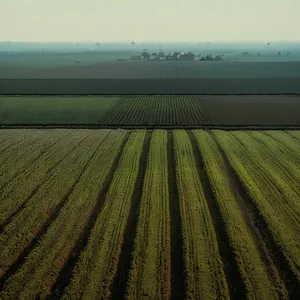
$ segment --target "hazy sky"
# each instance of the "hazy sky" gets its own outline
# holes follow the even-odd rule
[[[0,40],[21,41],[119,41],[123,40],[150,41],[191,41],[260,40],[300,40],[300,0],[154,0],[148,1],[140,0],[0,0]]]

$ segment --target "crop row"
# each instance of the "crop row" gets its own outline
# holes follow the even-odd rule
[[[55,132],[50,131],[46,131],[44,134],[31,136],[27,135],[24,137],[25,143],[21,143],[20,147],[17,148],[13,147],[8,149],[7,153],[1,155],[0,172],[4,176],[1,176],[0,187],[1,191],[7,184],[11,184],[15,177],[17,177],[17,183],[19,180],[19,176],[22,171],[28,168],[33,164],[39,160],[39,158],[61,140],[65,139],[70,132],[66,131],[62,131],[59,135]]]
[[[143,144],[146,132],[144,131],[137,131],[132,133],[123,150],[120,160],[105,198],[105,202],[101,211],[95,222],[89,238],[88,245],[82,253],[74,271],[70,285],[66,289],[62,299],[109,299],[111,294],[111,288],[116,272],[122,248],[123,240],[126,227],[126,222],[130,211],[132,199],[139,170]]]
[[[39,132],[36,134],[30,131],[29,132],[25,131],[20,131],[19,135],[14,133],[15,132],[9,132],[9,134],[0,138],[0,149],[1,153],[0,162],[0,166],[2,167],[10,157],[14,157],[16,160],[20,157],[22,153],[24,148],[29,148],[35,145],[36,142],[40,142],[46,140],[47,133],[43,134]]]
[[[174,148],[176,164],[177,187],[178,189],[182,231],[183,245],[184,266],[186,279],[186,294],[189,299],[220,299],[229,298],[229,292],[218,247],[217,240],[212,218],[205,197],[201,181],[199,177],[193,152],[193,148],[186,131],[174,131]]]
[[[216,132],[215,134],[235,171],[238,175],[271,231],[273,236],[289,264],[296,278],[300,279],[300,250],[299,228],[300,224],[299,213],[294,197],[296,192],[293,189],[294,185],[288,184],[280,173],[284,169],[275,169],[278,162],[276,158],[276,153],[269,148],[268,155],[268,159],[264,149],[250,135],[239,132],[233,133]]]
[[[24,206],[34,195],[44,189],[44,183],[49,184],[49,180],[55,177],[58,172],[63,172],[62,166],[65,164],[68,167],[67,163],[72,155],[78,153],[85,142],[90,136],[89,134],[76,133],[71,135],[66,140],[62,140],[46,151],[27,168],[21,170],[9,183],[5,185],[1,191],[0,216],[0,224],[4,224],[10,216],[17,212],[19,208]],[[14,168],[13,160],[7,168],[15,169]],[[26,152],[22,152],[24,157]],[[4,174],[4,183],[6,177]]]
[[[110,110],[107,113],[98,123],[105,125],[109,124],[110,125],[190,125],[207,124],[211,123],[211,119],[201,103],[201,98],[194,96],[153,96],[149,97],[145,96],[137,96],[133,97],[124,97]]]
[[[30,253],[22,267],[12,276],[7,281],[3,290],[2,294],[5,298],[14,299],[18,297],[26,299],[33,298],[38,294],[43,298],[50,294],[54,284],[58,279],[61,270],[71,256],[74,249],[86,227],[94,209],[97,205],[99,194],[104,188],[106,179],[119,152],[126,133],[122,131],[110,132],[104,143],[100,144],[90,162],[78,182],[69,196],[67,202],[47,231],[42,237],[36,246]],[[100,141],[104,141],[101,133],[95,137]],[[101,166],[101,172],[99,172],[99,166]]]
[[[132,257],[132,264],[129,273],[129,277],[127,291],[127,299],[141,299],[144,297],[151,299],[157,299],[158,295],[163,299],[170,299],[171,287],[171,267],[170,222],[169,201],[168,178],[167,136],[167,131],[154,131],[152,135],[141,200],[139,212],[137,230],[134,249]]]
[[[97,148],[104,138],[98,137],[96,133],[92,133],[81,143],[77,143],[75,150],[67,157],[61,163],[50,177],[26,203],[24,208],[14,216],[8,225],[4,227],[2,234],[0,236],[0,277],[3,276],[14,263],[25,249],[43,229],[51,215],[56,213],[56,208],[63,204],[66,199],[81,176],[83,172]],[[13,200],[6,205],[10,207],[14,205]],[[7,210],[1,211],[1,216],[7,214]],[[104,131],[103,135],[104,137],[108,134]],[[23,189],[27,184],[25,181]]]
[[[268,299],[287,298],[287,293],[283,284],[280,279],[276,268],[270,259],[265,259],[268,255],[263,249],[258,238],[256,237],[246,211],[245,207],[243,207],[242,196],[236,188],[218,147],[211,134],[201,131],[195,131],[194,134],[203,157],[208,176],[212,186],[217,204],[219,208],[230,243],[235,255],[235,259],[245,287],[248,298],[255,299]]]
[[[300,242],[299,233],[300,223],[299,188],[300,136],[299,132],[244,132],[165,130],[144,131],[102,130],[90,131],[86,130],[70,131],[63,130],[56,136],[53,132],[27,136],[27,143],[23,144],[23,137],[13,137],[10,141],[16,140],[25,147],[23,152],[15,152],[18,171],[9,175],[12,180],[2,179],[3,185],[0,200],[0,299],[26,299],[55,297],[65,299],[115,299],[124,297],[128,299],[169,299],[178,297],[173,289],[177,279],[183,277],[185,298],[190,299],[286,299],[295,297],[295,291],[300,292]],[[8,155],[2,169],[15,167],[12,158]],[[179,244],[174,243],[174,229],[180,240]],[[0,131],[0,139],[9,137]],[[183,266],[175,269],[176,260]],[[181,277],[173,271],[182,273]]]

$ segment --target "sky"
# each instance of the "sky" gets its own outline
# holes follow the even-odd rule
[[[300,40],[300,0],[154,0],[148,1],[142,0],[23,0],[0,0],[0,41],[33,41],[46,42],[55,41],[59,42],[80,41],[126,41],[133,40],[137,42],[156,41],[259,41],[286,40]]]

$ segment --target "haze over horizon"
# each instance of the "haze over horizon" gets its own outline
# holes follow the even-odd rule
[[[278,41],[299,41],[300,18],[298,16],[300,9],[300,0],[266,0],[262,1],[258,0],[247,1],[231,0],[224,1],[220,0],[179,0],[175,3],[170,0],[161,1],[153,0],[148,2],[135,0],[113,0],[106,2],[91,0],[82,1],[78,0],[49,0],[0,0],[2,3],[0,13],[0,41],[49,42],[99,41],[110,42],[135,40],[141,42],[162,41],[167,42],[180,41],[184,42],[213,41],[225,42],[230,41],[240,42],[273,40]]]

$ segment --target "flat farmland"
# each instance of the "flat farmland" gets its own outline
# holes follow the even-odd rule
[[[42,69],[30,71],[26,69],[22,72],[22,66],[20,66],[20,73],[13,76],[5,76],[5,72],[2,72],[1,78],[30,79],[116,79],[155,79],[178,78],[272,78],[300,78],[300,62],[229,62],[231,61],[215,62],[185,61],[132,61],[127,60],[123,61],[114,61],[80,65],[50,67]],[[8,64],[6,68],[8,71]]]
[[[28,97],[0,97],[0,124],[64,124],[96,124],[101,117],[119,101],[120,97],[113,97],[109,96],[105,97],[101,97],[93,96],[84,98],[78,97],[40,97],[36,96]]]
[[[182,128],[186,126],[193,128],[220,127],[232,126],[241,127],[295,127],[300,126],[300,96],[206,96],[202,95],[186,96],[175,95],[171,96],[105,96],[69,97],[57,96],[53,97],[28,96],[10,97],[0,96],[0,125],[5,126],[13,125],[18,126],[85,126],[122,128],[162,128]]]
[[[232,62],[228,61],[218,62],[183,61],[176,62],[172,61],[111,61],[91,64],[80,64],[45,68],[37,70],[31,69],[27,66],[16,68],[15,64],[5,64],[0,75],[0,94],[14,95],[19,94],[26,95],[63,95],[118,94],[129,95],[146,94],[150,95],[157,94],[226,94],[230,95],[237,94],[300,94],[300,62]]]
[[[299,198],[300,131],[233,131],[211,130],[147,130],[101,129],[97,130],[39,129],[1,129],[0,134],[0,299],[270,299],[300,299],[300,213]]]

